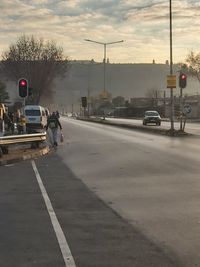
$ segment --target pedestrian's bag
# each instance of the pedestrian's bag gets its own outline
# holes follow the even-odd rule
[[[64,142],[64,137],[62,132],[60,135],[60,141],[61,143]]]

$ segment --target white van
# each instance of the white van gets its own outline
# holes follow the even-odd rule
[[[47,124],[47,116],[45,108],[41,106],[37,105],[26,105],[23,109],[23,113],[26,119],[26,123],[27,129],[44,129]]]

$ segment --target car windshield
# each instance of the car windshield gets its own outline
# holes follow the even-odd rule
[[[40,116],[41,115],[40,110],[25,110],[25,115],[28,116]]]
[[[158,112],[154,111],[149,111],[145,113],[145,116],[158,116],[159,115]]]

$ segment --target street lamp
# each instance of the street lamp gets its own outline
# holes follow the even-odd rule
[[[107,45],[108,45],[124,42],[124,40],[123,40],[112,42],[106,42],[108,43],[100,42],[88,39],[85,39],[85,41],[91,42],[103,45],[104,47],[104,82],[103,93],[105,97],[106,91],[106,49]]]
[[[86,66],[87,68],[87,102],[88,116],[90,116],[90,108],[91,104],[90,100],[91,92],[90,93],[91,89],[90,91],[91,75],[91,68],[92,64],[93,66],[101,64],[102,63],[95,63],[91,60],[90,62],[86,64],[84,63],[81,64],[81,66]]]

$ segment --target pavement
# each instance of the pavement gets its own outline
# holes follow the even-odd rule
[[[1,158],[0,156],[0,166],[11,164],[15,162],[17,162],[30,159],[34,159],[40,157],[49,153],[50,152],[50,148],[47,142],[46,144],[39,148],[34,148],[34,149],[27,145],[19,145],[13,146],[9,149],[9,153],[7,154],[3,154]]]

